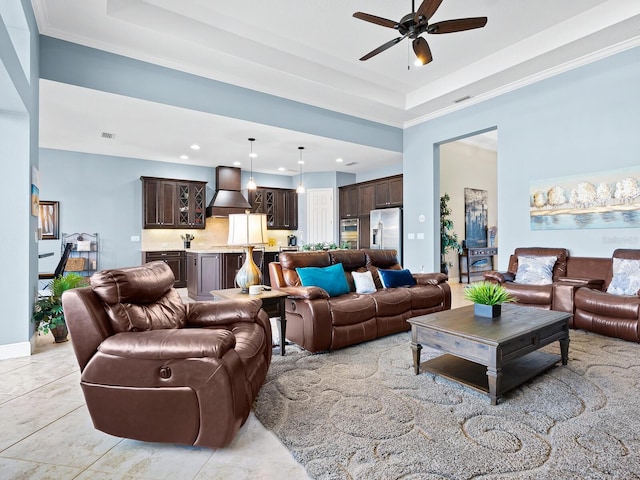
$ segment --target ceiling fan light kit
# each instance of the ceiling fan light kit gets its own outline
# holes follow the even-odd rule
[[[365,61],[386,50],[408,37],[413,39],[413,50],[419,62],[424,65],[432,61],[433,59],[428,42],[420,35],[425,34],[438,34],[451,33],[480,28],[484,27],[487,22],[487,17],[477,17],[447,20],[430,24],[429,21],[440,6],[443,0],[423,0],[417,11],[415,9],[415,0],[412,0],[412,13],[407,14],[398,22],[362,12],[357,12],[352,15],[359,19],[385,27],[397,30],[402,35],[378,47],[359,59]]]

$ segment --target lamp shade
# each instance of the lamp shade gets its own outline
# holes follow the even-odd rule
[[[268,243],[267,236],[267,223],[265,214],[247,213],[243,214],[229,214],[229,226],[228,245],[245,246],[256,245],[260,245]]]

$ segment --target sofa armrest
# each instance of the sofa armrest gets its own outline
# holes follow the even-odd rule
[[[415,273],[411,275],[415,278],[418,285],[437,285],[446,282],[448,279],[448,275],[441,273]]]
[[[511,272],[507,272],[489,271],[484,274],[485,281],[486,280],[501,284],[507,282],[513,282],[515,279],[515,275]]]
[[[555,282],[562,285],[563,284],[575,286],[584,287],[590,288],[598,290],[602,290],[604,286],[605,280],[603,279],[586,278],[580,277],[560,277],[556,279],[555,278]]]
[[[103,354],[123,358],[153,360],[165,360],[208,357],[221,358],[230,350],[235,348],[235,337],[232,332],[226,329],[173,329],[153,330],[138,332],[124,332],[116,334],[104,340],[97,350]]]
[[[301,286],[291,286],[278,289],[287,293],[289,297],[296,299],[327,299],[331,296],[323,289],[319,287],[313,286],[307,286],[309,287]]]
[[[186,304],[186,326],[191,327],[204,327],[223,326],[242,321],[249,322],[255,322],[258,316],[262,303],[259,299],[248,299],[240,301],[232,300],[225,300],[213,302],[204,301],[191,303]]]

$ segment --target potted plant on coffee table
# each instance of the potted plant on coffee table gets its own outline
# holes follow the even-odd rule
[[[474,312],[476,316],[493,318],[501,316],[501,304],[506,303],[516,302],[517,298],[513,297],[502,285],[496,283],[486,282],[476,282],[464,288],[464,297],[474,303]]]
[[[65,275],[61,275],[53,279],[49,286],[51,295],[45,295],[39,296],[34,304],[32,319],[35,323],[37,331],[42,334],[52,333],[56,343],[67,341],[68,331],[64,316],[61,299],[63,292],[70,289],[80,287],[87,285],[87,279],[76,273],[68,273]]]

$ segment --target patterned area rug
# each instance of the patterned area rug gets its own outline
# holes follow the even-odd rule
[[[285,357],[274,356],[267,380],[255,404],[255,415],[266,427],[275,433],[312,478],[321,479],[516,479],[640,479],[640,345],[584,332],[572,330],[568,366],[559,365],[507,394],[497,406],[491,406],[486,396],[430,374],[413,375],[409,333],[403,333],[330,353],[313,355],[290,346]],[[423,348],[422,360],[440,355],[439,351]],[[559,354],[559,345],[553,344],[543,350]]]

